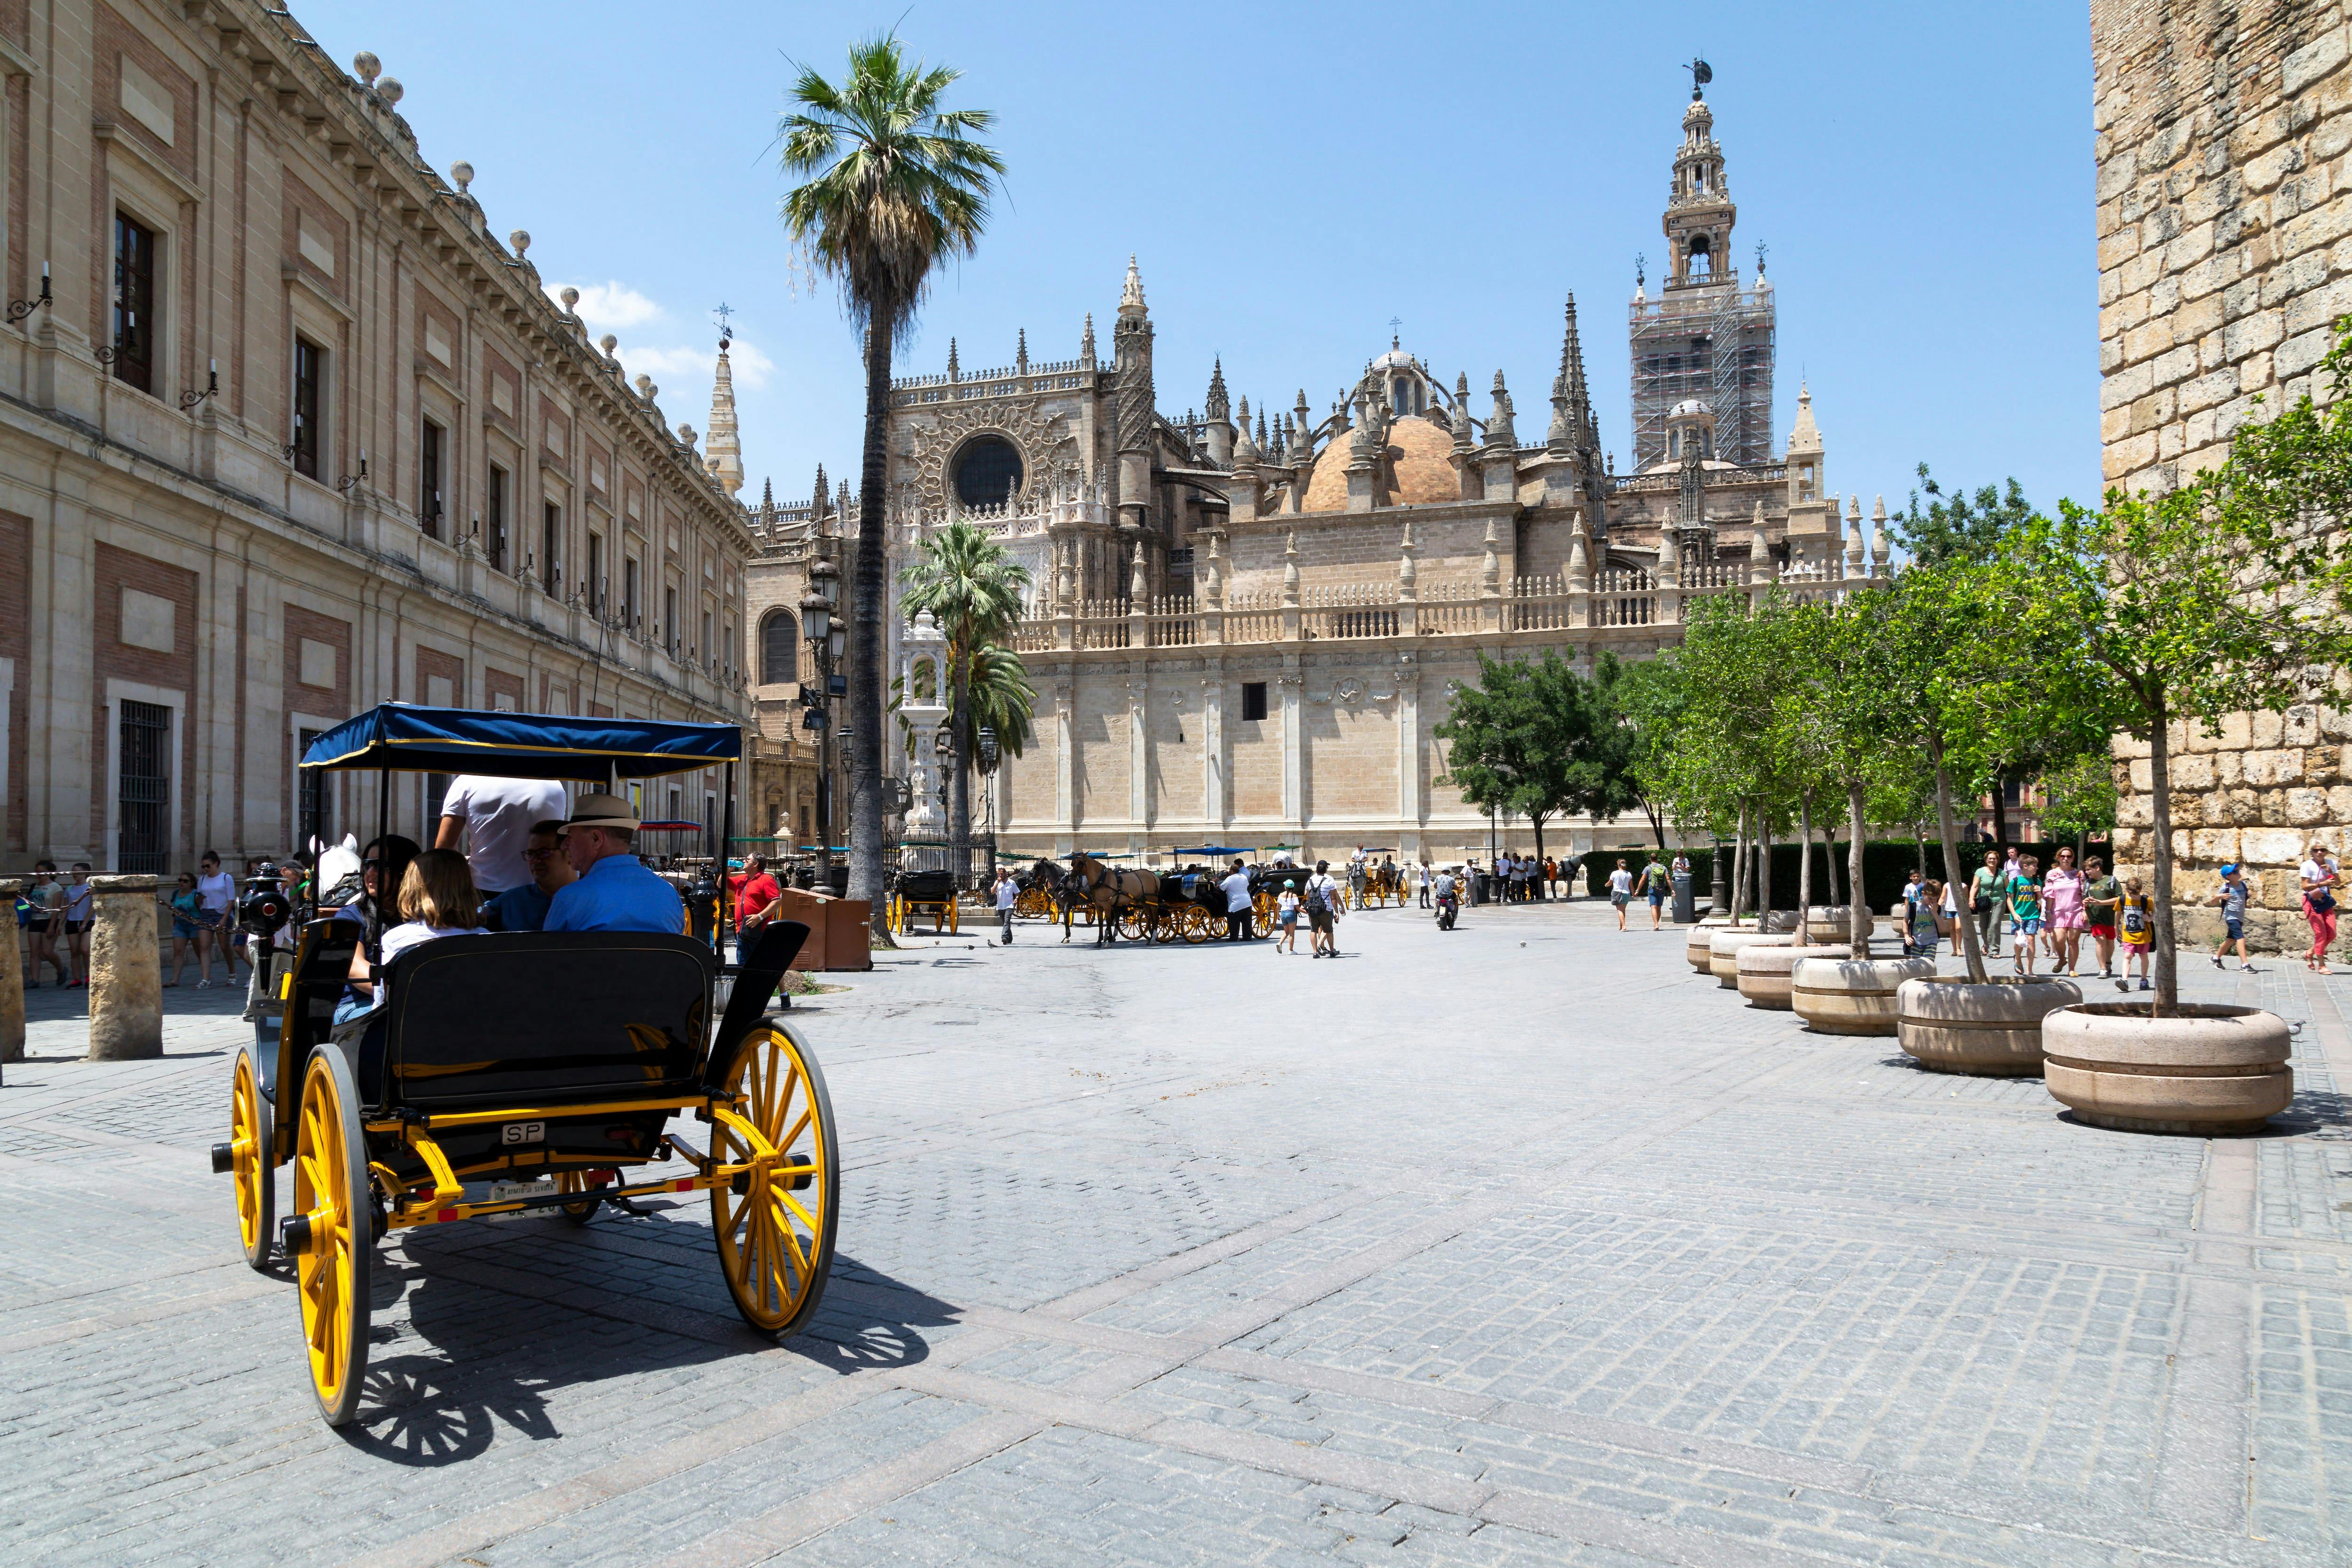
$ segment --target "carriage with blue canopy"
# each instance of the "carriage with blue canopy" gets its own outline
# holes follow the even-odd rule
[[[277,1039],[242,1047],[233,1070],[230,1140],[213,1148],[214,1169],[234,1176],[240,1240],[249,1265],[266,1269],[275,1247],[293,1263],[314,1394],[329,1424],[341,1426],[357,1415],[370,1343],[370,1267],[375,1244],[394,1230],[551,1210],[578,1224],[650,1194],[709,1193],[719,1265],[740,1315],[757,1331],[782,1338],[808,1321],[824,1290],[837,1226],[838,1144],[824,1075],[807,1041],[767,1006],[809,929],[796,921],[769,921],[737,965],[726,966],[723,926],[709,941],[653,931],[518,932],[431,939],[377,964],[378,921],[295,910],[293,952],[277,993],[282,1011]],[[737,726],[504,713],[390,703],[345,722],[311,743],[302,769],[377,772],[381,839],[394,772],[464,773],[572,782],[613,792],[628,782],[720,766],[731,776],[742,745]],[[338,1024],[335,1015],[361,952],[383,988],[377,1006]],[[278,1165],[292,1163],[292,1213],[275,1224]],[[682,1115],[708,1131],[670,1127]]]

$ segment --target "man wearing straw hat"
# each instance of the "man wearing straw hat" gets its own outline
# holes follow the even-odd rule
[[[639,820],[625,799],[607,794],[593,793],[579,796],[572,816],[562,827],[562,850],[579,878],[555,893],[543,929],[549,931],[629,931],[683,933],[683,903],[676,889],[642,865],[633,848]]]

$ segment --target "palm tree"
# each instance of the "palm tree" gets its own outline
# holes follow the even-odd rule
[[[950,861],[961,876],[966,869],[970,833],[970,765],[974,753],[971,689],[975,655],[982,646],[1003,643],[1023,613],[1022,590],[1030,583],[1027,570],[1011,560],[988,531],[960,519],[922,539],[920,558],[900,573],[902,612],[910,618],[926,610],[947,640],[949,729],[953,755],[950,770]]]
[[[885,443],[893,347],[909,330],[933,273],[945,261],[974,251],[986,217],[988,195],[1005,170],[999,153],[972,138],[993,123],[987,110],[944,109],[942,98],[961,72],[908,61],[895,36],[884,34],[850,48],[847,75],[838,86],[803,67],[791,90],[794,109],[779,122],[782,167],[802,183],[784,198],[781,214],[794,241],[808,247],[817,265],[839,280],[846,312],[864,335],[866,394],[861,495],[847,650],[852,730],[849,895],[870,900],[875,931],[884,939],[882,796],[884,721],[882,632],[887,591],[883,510],[887,484]]]

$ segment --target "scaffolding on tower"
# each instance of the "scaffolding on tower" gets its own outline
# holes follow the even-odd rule
[[[1637,295],[1629,309],[1635,472],[1665,458],[1667,413],[1678,403],[1694,398],[1707,402],[1715,414],[1716,448],[1722,459],[1744,466],[1764,466],[1775,460],[1771,423],[1776,332],[1774,296],[1769,287],[1743,288],[1737,268],[1680,285],[1668,282],[1655,300]]]

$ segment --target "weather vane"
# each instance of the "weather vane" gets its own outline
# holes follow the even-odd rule
[[[1759,278],[1765,274],[1768,247],[1765,242],[1759,240],[1756,246],[1757,269]]]
[[[735,312],[732,308],[723,301],[711,312],[717,320],[720,329],[720,346],[723,351],[731,342],[731,323],[730,319]]]
[[[1703,87],[1712,81],[1712,69],[1704,58],[1696,57],[1683,68],[1690,71],[1693,79],[1693,100],[1700,100]]]
[[[1646,280],[1646,260],[1644,253],[1637,251],[1635,258],[1637,277],[1637,287],[1644,285]]]

